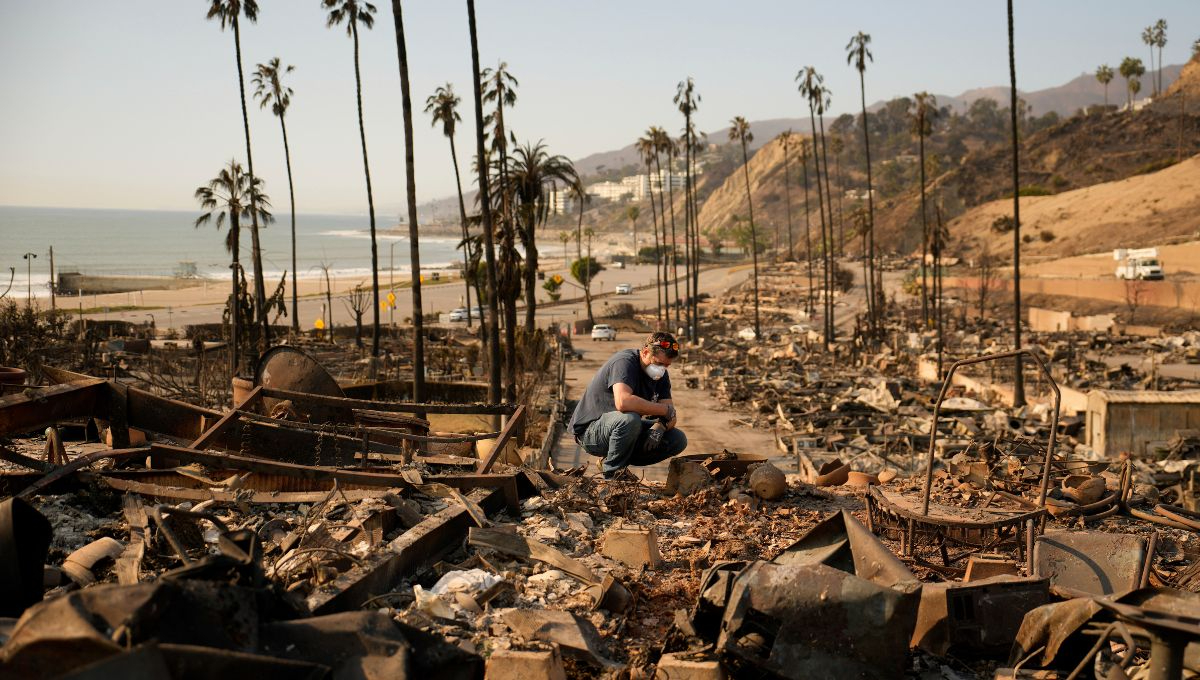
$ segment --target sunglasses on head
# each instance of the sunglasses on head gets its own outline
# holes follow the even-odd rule
[[[663,340],[650,343],[649,347],[659,348],[670,351],[677,352],[679,351],[679,346],[678,342],[674,342]]]

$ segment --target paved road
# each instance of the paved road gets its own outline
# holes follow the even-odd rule
[[[627,301],[639,308],[654,307],[656,290],[650,284],[654,281],[655,267],[648,265],[637,265],[622,270],[609,269],[599,274],[593,284],[593,310],[596,315],[604,315],[605,306]],[[187,324],[219,323],[224,305],[214,302],[151,311],[159,328],[181,328]],[[463,306],[464,287],[460,281],[423,286],[423,304],[427,317]],[[563,297],[568,302],[546,307],[538,306],[539,325],[569,317],[582,319],[585,315],[581,290],[570,283],[563,285]],[[744,281],[749,273],[748,267],[738,266],[701,271],[701,291],[715,293]],[[302,328],[309,329],[321,315],[325,304],[324,296],[302,297],[299,302],[299,313]],[[381,322],[401,324],[411,315],[411,295],[409,289],[397,289],[396,294],[396,308],[382,315]],[[133,310],[123,312],[88,314],[91,319],[118,319],[140,323],[148,320],[147,311]],[[353,323],[353,318],[340,296],[334,295],[334,324],[341,326]],[[631,295],[616,296],[612,294],[618,283],[630,283],[638,287],[649,286],[644,290],[638,289]],[[549,298],[545,291],[539,289],[539,301],[548,304]],[[565,275],[562,269],[550,269],[546,276]],[[364,320],[368,326],[372,315],[368,311]]]

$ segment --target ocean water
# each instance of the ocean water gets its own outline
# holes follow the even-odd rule
[[[25,297],[27,285],[27,263],[22,254],[35,252],[30,279],[36,297],[49,295],[49,247],[54,246],[55,272],[78,272],[91,275],[174,275],[181,261],[194,262],[200,277],[228,281],[230,256],[223,248],[227,224],[219,231],[211,224],[196,229],[193,225],[199,211],[151,211],[10,207],[0,206],[0,293],[9,285],[10,267],[15,268],[11,296]],[[320,277],[322,262],[342,281],[358,275],[370,283],[370,225],[366,216],[297,214],[297,270],[300,279]],[[290,217],[285,213],[276,215],[277,222],[260,229],[265,274],[270,288],[291,265]],[[409,241],[406,235],[381,232],[400,229],[391,219],[376,219],[381,281],[387,279],[389,266],[394,261],[395,277],[409,274]],[[458,239],[442,236],[422,236],[420,243],[422,268],[446,267],[461,262],[461,252],[456,249]],[[248,275],[252,273],[250,229],[244,224],[240,241],[240,260]]]

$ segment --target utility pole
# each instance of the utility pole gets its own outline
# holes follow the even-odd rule
[[[56,283],[53,246],[49,246],[50,275],[50,286],[51,308],[52,312],[56,310]]]
[[[37,258],[37,254],[32,252],[25,252],[23,257],[27,262],[27,306],[31,308],[32,306],[32,295],[31,272],[31,268],[32,260]]]

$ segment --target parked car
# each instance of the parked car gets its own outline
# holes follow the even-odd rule
[[[467,319],[467,308],[456,308],[449,313],[449,322],[465,322]]]
[[[619,283],[615,288],[615,293],[618,295],[630,295],[633,291],[633,286],[628,283]]]
[[[616,330],[612,326],[605,324],[597,324],[593,326],[591,333],[592,341],[601,340],[615,341],[617,334]]]

